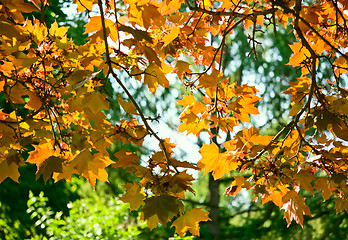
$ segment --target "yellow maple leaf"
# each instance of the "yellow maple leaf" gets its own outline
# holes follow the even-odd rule
[[[84,149],[78,154],[75,157],[70,163],[69,167],[67,170],[72,172],[73,173],[75,168],[76,169],[78,174],[85,177],[92,186],[94,187],[96,182],[96,179],[107,182],[108,180],[108,175],[105,169],[105,168],[113,162],[109,159],[105,157],[101,157],[100,154],[96,154],[92,155],[88,149]]]
[[[164,48],[165,47],[170,43],[179,35],[180,29],[178,26],[174,26],[170,29],[170,33],[164,36],[162,40],[163,40],[164,44],[162,47]]]
[[[13,162],[9,163],[6,159],[1,162],[0,163],[0,183],[8,177],[17,182],[18,182],[19,177],[20,175],[18,171],[18,168],[19,166]]]
[[[230,171],[234,170],[238,167],[238,163],[234,161],[234,158],[230,156],[229,157],[227,153],[221,153],[220,154],[218,146],[214,143],[209,144],[211,145],[206,144],[205,143],[199,151],[202,157],[197,164],[197,166],[205,171],[204,174],[208,173],[209,172],[213,172],[213,176],[215,180],[216,179],[220,178],[225,174],[231,173],[230,172]]]
[[[88,95],[87,93],[83,99],[83,104],[91,109],[94,114],[100,110],[103,109],[108,109],[109,104],[104,95],[94,92],[89,94]]]
[[[120,198],[122,201],[130,204],[130,211],[139,209],[140,206],[145,204],[144,203],[145,195],[143,190],[141,186],[137,183],[127,183],[125,186],[125,188],[127,192]]]
[[[212,72],[210,75],[206,74],[202,76],[199,80],[199,84],[197,87],[197,88],[201,88],[214,87],[222,80],[223,74],[219,71],[215,69],[214,68]]]
[[[153,63],[151,63],[148,67],[145,72],[144,83],[148,85],[149,91],[150,89],[151,93],[155,94],[158,84],[164,87],[170,88],[169,87],[169,82],[166,77],[164,73],[161,69],[160,67]]]
[[[56,152],[53,148],[52,144],[49,142],[41,144],[35,146],[35,150],[32,152],[30,154],[26,162],[32,163],[37,165],[38,168],[45,160],[51,156],[53,156],[57,153]]]
[[[172,226],[176,228],[175,231],[181,238],[188,231],[190,231],[192,235],[200,236],[199,230],[200,228],[199,226],[199,222],[212,220],[208,217],[208,213],[204,212],[201,208],[195,208],[186,212],[175,220],[172,224]]]
[[[113,155],[119,160],[112,166],[115,167],[124,167],[126,168],[131,166],[139,161],[139,158],[136,153],[130,152],[123,150],[122,150],[118,152]]]

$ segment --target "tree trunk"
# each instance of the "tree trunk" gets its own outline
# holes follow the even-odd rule
[[[220,235],[219,214],[219,208],[220,194],[219,190],[220,182],[219,180],[214,180],[214,179],[211,173],[209,173],[209,205],[211,210],[209,215],[211,219],[211,221],[208,226],[209,232],[214,240],[216,240],[220,239]]]
[[[218,180],[214,180],[214,179],[211,172],[209,174],[209,190],[208,203],[210,208],[210,212],[209,217],[211,218],[211,222],[209,222],[208,229],[211,236],[213,240],[217,240],[220,239],[220,231],[219,218],[219,214],[220,208],[219,210],[220,194],[219,188],[220,186],[220,181]],[[217,142],[216,136],[218,132],[218,128],[211,128],[212,135],[216,135],[212,138],[212,142],[214,143],[220,148],[219,144]]]

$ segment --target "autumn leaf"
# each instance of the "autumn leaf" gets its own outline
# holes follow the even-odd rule
[[[282,200],[284,204],[282,208],[283,209],[285,210],[284,217],[288,223],[288,227],[290,225],[292,220],[294,220],[303,227],[303,216],[304,214],[309,215],[311,215],[310,211],[308,207],[305,203],[305,202],[304,198],[300,196],[293,190],[292,190],[288,192],[283,196]]]
[[[18,169],[19,166],[13,162],[10,163],[9,164],[7,160],[2,160],[4,161],[0,162],[0,183],[6,179],[8,177],[17,182],[20,176]]]
[[[180,31],[180,28],[178,26],[174,26],[170,28],[170,32],[164,36],[162,40],[163,40],[164,43],[163,48],[165,47],[175,39],[178,35]]]
[[[204,88],[211,87],[216,87],[216,83],[217,84],[222,80],[223,74],[217,70],[215,69],[213,69],[212,73],[209,75],[206,74],[199,78],[199,83],[197,87],[198,88],[199,88],[206,87]]]
[[[17,182],[18,182],[19,177],[20,175],[18,170],[19,166],[23,166],[23,162],[21,162],[19,154],[15,149],[9,149],[6,155],[6,158],[1,161],[0,164],[0,183],[6,179],[8,177]]]
[[[303,171],[299,171],[301,172],[295,173],[297,174],[293,177],[298,180],[301,187],[302,188],[312,193],[313,195],[313,188],[311,184],[316,178],[313,174],[308,172]]]
[[[124,202],[128,202],[130,205],[130,211],[139,209],[140,206],[144,205],[144,203],[145,195],[143,190],[139,184],[137,183],[127,183],[125,186],[126,191],[127,191],[120,199]]]
[[[47,183],[48,179],[52,177],[53,172],[60,173],[62,173],[62,165],[65,160],[59,157],[53,156],[49,157],[45,160],[45,161],[40,164],[36,173],[36,177],[37,179],[42,175],[45,182]]]
[[[83,104],[87,107],[91,109],[93,113],[97,113],[96,112],[101,110],[102,109],[108,109],[109,104],[104,95],[97,93],[89,93],[91,94],[86,94],[86,95],[83,100]]]
[[[46,159],[52,156],[56,155],[56,151],[53,148],[52,144],[49,142],[41,144],[40,144],[36,146],[34,151],[30,153],[30,154],[26,162],[32,163],[37,165],[38,168]]]
[[[42,104],[41,100],[37,96],[35,92],[32,92],[28,93],[28,94],[30,98],[31,99],[27,102],[26,107],[31,110],[37,110],[41,108]]]
[[[158,218],[161,224],[166,224],[168,220],[169,220],[179,213],[183,211],[183,204],[176,198],[172,196],[166,195],[162,195],[158,196],[155,196],[145,199],[145,204],[142,210],[144,217],[145,220],[155,215],[157,215]]]
[[[124,110],[126,112],[130,114],[133,114],[137,115],[137,112],[133,104],[129,102],[124,101],[121,96],[122,95],[118,95],[117,100],[121,106]]]
[[[160,67],[153,63],[151,63],[147,68],[145,72],[144,83],[147,84],[149,89],[151,93],[155,94],[158,84],[164,87],[169,87],[169,82],[163,72]]]
[[[172,224],[172,226],[176,228],[175,232],[181,237],[183,237],[186,232],[189,231],[194,235],[198,236],[200,235],[199,231],[200,227],[199,226],[199,222],[207,221],[212,220],[208,217],[208,213],[204,212],[201,208],[193,208],[177,218]]]
[[[119,160],[112,166],[115,167],[126,167],[124,168],[130,167],[134,164],[136,164],[139,160],[139,158],[136,153],[125,151],[127,150],[122,150],[118,152],[113,155]]]
[[[233,170],[234,170],[238,167],[238,163],[234,161],[234,159],[227,157],[229,156],[225,153],[219,153],[219,149],[217,145],[214,143],[209,144],[211,145],[204,144],[200,150],[201,151],[199,151],[202,157],[199,161],[197,165],[200,168],[205,171],[204,174],[206,174],[209,172],[213,172],[214,179],[216,179],[220,178],[225,174],[231,173],[229,172]]]
[[[97,154],[92,155],[88,149],[84,149],[74,157],[74,158],[64,170],[64,167],[61,174],[56,175],[56,179],[60,179],[63,176],[68,175],[68,176],[76,172],[78,174],[85,177],[92,186],[94,187],[96,183],[96,179],[107,182],[108,180],[108,175],[105,168],[114,162],[107,158],[108,157],[103,157]]]
[[[134,28],[127,26],[123,25],[119,25],[121,26],[118,26],[118,30],[121,31],[129,33],[131,33],[136,40],[140,41],[145,40],[149,42],[149,43],[153,43],[153,41],[151,37],[148,33],[148,32]]]
[[[175,67],[175,71],[177,74],[178,77],[182,82],[185,75],[185,73],[190,73],[192,72],[190,68],[190,64],[184,61],[180,60],[179,59],[176,63]]]

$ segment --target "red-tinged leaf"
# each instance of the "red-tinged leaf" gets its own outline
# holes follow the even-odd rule
[[[224,193],[225,195],[234,196],[236,195],[236,192],[238,188],[237,186],[229,186],[225,191]]]
[[[128,183],[125,185],[126,193],[120,198],[123,202],[131,204],[130,205],[130,211],[139,209],[140,206],[144,205],[144,201],[143,201],[145,198],[146,197],[142,188],[138,183]]]
[[[175,227],[175,232],[181,237],[183,237],[186,232],[188,231],[193,235],[198,236],[200,235],[199,231],[200,227],[199,228],[199,223],[211,220],[208,215],[209,214],[205,212],[200,208],[195,208],[186,212],[175,220],[172,224],[173,227]]]
[[[4,113],[3,114],[3,109],[0,109],[0,120],[2,121],[6,120],[6,119],[9,115],[10,114]]]
[[[283,198],[282,197],[282,202],[283,200],[284,204],[282,208],[283,209],[285,210],[284,217],[288,223],[288,227],[291,223],[293,219],[294,220],[303,227],[303,215],[311,215],[310,211],[308,207],[305,203],[305,199],[297,194],[296,191],[292,190],[288,192],[287,192]]]

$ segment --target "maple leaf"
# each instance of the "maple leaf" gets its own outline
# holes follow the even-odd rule
[[[57,153],[56,152],[53,148],[52,144],[49,142],[41,144],[35,146],[35,150],[32,152],[30,154],[26,162],[32,163],[37,165],[38,168],[45,160],[51,156],[53,156]]]
[[[348,211],[348,201],[347,199],[337,198],[333,201],[335,201],[335,209],[337,213],[339,213],[343,211],[344,209],[347,213]]]
[[[19,177],[20,175],[18,171],[19,166],[23,165],[19,157],[19,153],[14,149],[10,149],[7,154],[5,159],[3,159],[0,163],[0,183],[6,179],[8,177],[17,182],[18,182]]]
[[[151,37],[148,33],[148,32],[134,28],[128,26],[122,25],[120,26],[118,26],[118,30],[121,31],[128,32],[126,33],[131,33],[136,40],[140,41],[145,40],[149,42],[149,43],[153,43],[153,41]]]
[[[66,168],[64,168],[61,174],[56,175],[56,179],[58,180],[62,178],[72,178],[67,176],[71,176],[71,174],[76,173],[86,178],[90,184],[94,187],[96,183],[96,179],[103,181],[108,182],[108,175],[105,168],[113,162],[109,158],[100,156],[100,154],[96,154],[92,155],[88,149],[84,149],[76,155]]]
[[[0,162],[0,183],[8,177],[9,177],[13,180],[17,182],[18,182],[19,177],[20,175],[18,171],[18,165],[14,164],[16,163],[11,163],[9,164],[6,160],[2,160],[4,161]]]
[[[175,39],[178,35],[180,31],[180,28],[178,26],[174,26],[170,28],[170,33],[166,34],[163,38],[164,39],[162,39],[164,43],[163,48],[165,47]]]
[[[147,223],[147,225],[149,228],[151,230],[157,227],[160,221],[157,215],[154,215],[146,219],[144,219],[144,214],[142,211],[140,217],[141,220],[145,220]]]
[[[303,171],[299,171],[301,172],[296,173],[294,177],[296,179],[299,181],[299,185],[306,190],[314,194],[313,192],[313,188],[311,184],[316,178],[313,174],[308,172]]]
[[[216,179],[221,178],[226,172],[226,174],[231,172],[230,171],[234,170],[238,167],[238,163],[233,160],[232,158],[228,158],[228,155],[225,153],[221,153],[220,154],[218,146],[214,143],[209,144],[211,145],[204,144],[200,150],[201,151],[199,151],[202,157],[199,161],[197,165],[200,168],[205,171],[204,174],[208,173],[209,172],[213,172],[214,179]]]
[[[283,196],[282,200],[285,204],[281,208],[285,210],[284,217],[288,223],[288,227],[290,225],[292,220],[294,220],[303,227],[303,214],[310,215],[311,215],[310,211],[308,207],[305,203],[305,202],[304,198],[300,196],[293,190],[292,190],[288,192]]]
[[[139,209],[140,206],[144,205],[144,201],[143,201],[146,197],[142,188],[138,183],[127,183],[125,186],[126,192],[120,199],[124,202],[131,204],[130,205],[130,211]]]
[[[127,150],[122,150],[118,152],[113,155],[119,160],[114,164],[113,163],[113,167],[126,167],[124,168],[130,167],[134,164],[136,164],[139,160],[139,158],[136,153],[125,151]]]
[[[84,98],[83,99],[83,104],[89,108],[91,109],[94,114],[102,109],[108,109],[109,105],[109,104],[104,95],[97,93],[89,93],[91,94],[86,94]]]
[[[332,194],[332,191],[330,191],[329,186],[329,180],[326,178],[322,177],[318,177],[314,184],[314,188],[315,188],[322,191],[322,196],[325,202],[327,200],[331,197]]]
[[[186,232],[189,231],[194,235],[198,236],[200,235],[199,231],[200,227],[199,226],[199,222],[212,220],[208,217],[208,213],[204,212],[201,208],[195,208],[186,212],[182,215],[177,218],[172,224],[172,226],[176,228],[175,232],[181,237],[183,237]]]
[[[124,110],[125,111],[130,114],[134,114],[137,115],[137,112],[133,104],[129,102],[123,101],[122,97],[120,96],[122,95],[118,95],[117,100]]]
[[[42,104],[41,100],[37,96],[35,92],[29,92],[28,94],[30,98],[31,99],[27,102],[26,107],[27,108],[31,110],[37,110],[41,108]]]
[[[164,87],[169,87],[169,83],[162,70],[156,64],[152,63],[150,63],[145,72],[144,83],[147,84],[149,89],[151,93],[155,94],[158,84]]]
[[[145,199],[144,204],[145,202],[145,204],[142,210],[144,217],[145,221],[156,214],[160,222],[164,225],[166,224],[168,220],[169,220],[179,213],[183,211],[183,204],[176,198],[172,196],[168,195],[161,195],[159,196],[155,196]]]
[[[190,64],[184,61],[180,60],[179,59],[176,63],[175,67],[175,71],[177,74],[178,78],[182,81],[185,75],[185,73],[190,73],[192,72],[190,68],[189,69],[190,65]],[[186,96],[185,94],[184,98]]]
[[[43,173],[43,178],[46,183],[55,171],[57,173],[62,173],[62,165],[65,160],[59,157],[53,156],[49,157],[45,160],[45,161],[40,164],[36,173],[36,178],[38,179]]]
[[[206,87],[204,88],[211,87],[216,87],[217,84],[222,80],[223,74],[217,70],[215,69],[213,69],[212,73],[209,75],[206,74],[202,76],[199,80],[199,85],[196,87],[199,88]]]

